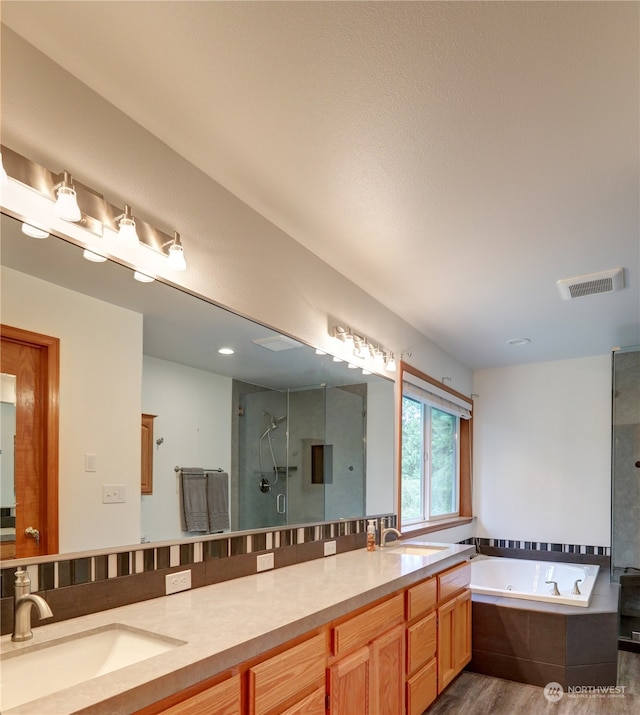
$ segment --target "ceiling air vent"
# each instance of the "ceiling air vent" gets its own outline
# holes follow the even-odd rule
[[[624,286],[624,272],[622,267],[610,270],[589,274],[567,279],[558,280],[557,283],[561,296],[565,300],[569,300],[585,296],[616,291],[621,290]]]

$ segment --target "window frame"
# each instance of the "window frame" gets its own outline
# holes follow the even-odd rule
[[[399,381],[397,393],[398,425],[398,444],[397,495],[398,522],[403,532],[409,531],[415,535],[443,528],[445,524],[459,524],[471,522],[472,516],[471,480],[472,448],[473,400],[439,382],[401,360],[398,373]],[[445,405],[440,406],[426,399],[422,399],[413,394],[405,393],[404,382],[414,383],[406,375],[412,376],[437,388],[437,392],[443,392],[458,400],[462,400],[468,407],[471,419],[457,418],[458,431],[456,448],[457,468],[457,512],[429,517],[427,513],[431,508],[431,504],[426,503],[422,516],[403,521],[402,514],[402,487],[403,449],[402,445],[403,427],[402,418],[403,400],[405,396],[432,407],[455,415],[455,410],[448,410]],[[424,479],[425,465],[423,436],[423,453],[421,457],[421,471]],[[429,479],[428,488],[430,492],[431,488]],[[429,471],[431,471],[430,462],[429,458]],[[428,391],[428,386],[423,389]]]

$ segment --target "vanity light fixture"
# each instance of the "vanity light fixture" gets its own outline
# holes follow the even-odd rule
[[[136,231],[136,225],[132,213],[131,207],[126,203],[124,206],[124,213],[119,216],[115,219],[119,226],[117,241],[122,245],[130,247],[134,247],[138,245],[139,241],[138,235]]]
[[[30,224],[22,222],[21,232],[30,237],[38,239],[45,239],[50,235],[48,231],[39,228]]]
[[[186,270],[186,262],[184,256],[184,251],[181,242],[180,236],[178,232],[174,232],[174,238],[172,242],[170,242],[169,249],[168,264],[171,269],[178,271],[182,271]]]
[[[103,237],[105,228],[118,234],[117,244],[136,248],[139,243],[163,256],[173,270],[186,270],[186,264],[183,247],[179,234],[170,235],[139,218],[134,219],[130,205],[124,204],[124,211],[107,201],[104,196],[79,181],[75,182],[68,170],[58,174],[3,145],[0,148],[0,183],[10,178],[18,184],[29,188],[54,203],[54,213],[58,218],[75,223],[78,227],[99,237]],[[154,274],[157,270],[149,268]],[[77,238],[81,241],[86,241],[81,237]]]
[[[80,209],[78,205],[76,192],[73,183],[71,175],[68,171],[63,171],[62,180],[54,186],[57,197],[54,208],[54,212],[57,217],[70,222],[76,222],[80,221],[82,217]]]
[[[381,346],[369,341],[366,337],[357,334],[349,328],[345,328],[339,325],[335,325],[331,328],[330,335],[339,342],[344,344],[347,355],[346,359],[349,363],[349,354],[357,358],[362,360],[366,363],[365,368],[373,363],[378,370],[383,369],[392,372],[396,370],[396,365],[394,355],[385,351]]]
[[[143,283],[147,283],[154,282],[155,278],[146,274],[136,270],[133,277],[137,281]]]
[[[83,258],[89,261],[96,263],[100,263],[108,261],[106,257],[89,250],[85,249],[83,252]]]

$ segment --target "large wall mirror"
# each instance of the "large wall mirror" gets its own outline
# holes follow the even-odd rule
[[[24,235],[20,221],[2,214],[2,324],[59,339],[59,439],[58,462],[59,545],[61,553],[199,536],[184,529],[178,468],[220,469],[228,475],[229,529],[234,531],[341,519],[394,511],[394,382],[375,375],[365,375],[297,341],[161,282],[143,283],[134,280],[133,271],[112,261],[97,263],[85,259],[82,248],[62,237],[34,238]],[[11,378],[3,378],[2,483],[2,538],[9,543],[16,524],[19,531],[29,525],[19,519],[21,505],[14,479],[15,462],[9,416],[15,414],[16,394]],[[232,355],[219,354],[221,347],[234,349]]]

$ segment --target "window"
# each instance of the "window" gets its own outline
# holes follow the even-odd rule
[[[471,417],[471,402],[458,398],[457,394],[408,374],[405,365],[401,411],[401,521],[404,526],[461,515],[461,471],[465,471],[465,485],[468,464],[469,430],[468,422]],[[464,452],[461,459],[461,445]]]

